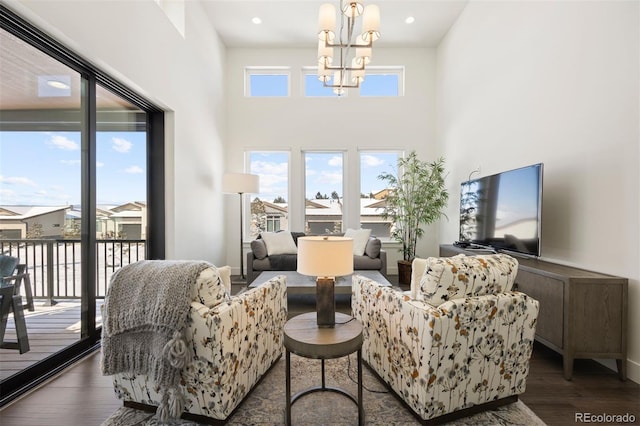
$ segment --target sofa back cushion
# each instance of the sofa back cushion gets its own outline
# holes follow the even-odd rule
[[[461,255],[453,257],[427,258],[424,265],[424,271],[420,279],[419,284],[415,290],[415,299],[421,300],[434,306],[438,306],[446,301],[460,298],[490,294],[495,294],[511,290],[517,274],[518,264],[516,258],[503,254],[469,256]],[[415,284],[412,279],[412,295]]]
[[[344,233],[344,237],[351,238],[353,239],[353,254],[359,256],[363,256],[365,252],[366,246],[369,240],[371,233],[371,229],[349,229]]]
[[[250,246],[251,246],[251,250],[255,258],[260,260],[266,258],[268,254],[266,245],[263,239],[260,239],[262,238],[251,241]]]
[[[364,253],[367,256],[371,258],[376,259],[380,257],[381,246],[381,242],[378,238],[374,237],[370,237],[366,245]]]
[[[262,232],[260,237],[264,240],[267,250],[268,256],[282,254],[297,254],[297,247],[292,235],[290,232]]]
[[[196,280],[196,284],[192,289],[192,300],[200,303],[210,308],[230,299],[231,286],[230,275],[230,266],[220,267],[211,266],[202,271]]]

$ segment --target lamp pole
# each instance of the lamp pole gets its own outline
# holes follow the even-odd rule
[[[259,189],[259,176],[245,173],[224,173],[222,181],[223,192],[230,194],[238,194],[240,198],[240,240],[239,244],[240,260],[240,275],[242,280],[246,279],[244,272],[243,245],[243,195],[253,193],[258,193]]]
[[[240,265],[241,279],[246,279],[244,272],[243,251],[243,196],[244,192],[239,192],[240,200],[240,242],[239,246],[240,256]]]

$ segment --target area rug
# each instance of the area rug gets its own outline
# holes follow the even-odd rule
[[[283,425],[285,408],[285,361],[283,356],[229,418],[226,425]],[[352,401],[344,396],[330,392],[318,392],[300,398],[292,406],[292,424],[308,426],[333,425],[337,426],[358,424],[357,407]],[[365,425],[403,426],[420,424],[407,408],[392,394],[385,387],[367,367],[363,367],[363,394],[365,418]],[[499,408],[454,421],[446,424],[460,426],[471,426],[484,425],[488,426],[511,425],[541,426],[545,425],[524,403],[518,401]],[[338,386],[357,396],[357,387],[354,379],[358,376],[355,355],[343,358],[325,361],[326,386]],[[300,357],[291,354],[292,394],[312,386],[320,386],[320,361]],[[122,406],[109,418],[101,426],[153,426],[158,424],[154,414]],[[200,425],[191,421],[181,420],[173,425],[186,426],[195,426]]]

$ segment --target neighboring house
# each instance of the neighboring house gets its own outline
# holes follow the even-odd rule
[[[72,206],[0,206],[0,238],[7,239],[42,238],[60,238],[64,235],[65,219],[65,215],[67,211]]]
[[[305,232],[319,234],[344,231],[342,224],[343,216],[343,204],[342,199],[316,199],[306,200],[305,213]],[[256,236],[262,231],[274,232],[288,228],[288,205],[284,203],[272,203],[259,200],[253,200],[251,210],[253,216],[251,230],[251,235]],[[388,193],[387,189],[374,194],[374,198],[360,198],[360,220],[362,228],[372,229],[372,235],[385,238],[390,236],[390,222],[382,218],[381,214],[385,201],[383,197]]]
[[[114,231],[116,239],[125,239],[129,240],[146,239],[146,232],[147,224],[146,219],[147,215],[146,213],[147,207],[145,203],[135,201],[111,208],[112,214],[108,217],[107,224],[108,231]]]
[[[273,203],[256,199],[251,202],[251,215],[252,213],[250,236],[255,237],[262,231],[276,232],[284,229],[288,229],[288,208],[286,203]]]
[[[80,206],[69,205],[52,207],[42,206],[0,206],[0,238],[7,239],[48,238],[79,238],[82,215]],[[108,205],[101,205],[96,208],[96,239],[126,239],[131,240],[146,239],[146,204],[141,202],[130,202],[118,206]]]

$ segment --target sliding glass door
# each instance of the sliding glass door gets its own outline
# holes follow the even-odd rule
[[[33,310],[24,310],[29,351],[21,353],[4,343],[18,339],[15,330],[16,314],[11,312],[0,348],[0,405],[10,401],[33,384],[43,380],[76,358],[92,350],[100,343],[101,308],[111,275],[121,266],[147,258],[162,258],[164,254],[163,219],[163,113],[102,73],[0,6],[2,25],[0,32],[0,254],[19,258],[26,267],[33,296]],[[23,283],[20,293],[25,300],[27,283]]]

